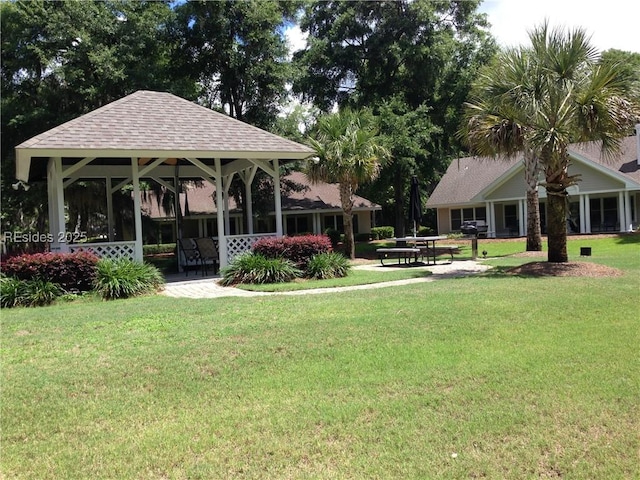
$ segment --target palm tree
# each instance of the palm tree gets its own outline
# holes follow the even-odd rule
[[[482,147],[493,144],[496,151],[510,154],[519,150],[537,158],[545,179],[543,185],[547,192],[548,262],[567,262],[567,188],[575,184],[579,179],[568,174],[569,162],[568,148],[571,142],[600,140],[602,156],[613,156],[619,151],[621,138],[628,134],[634,119],[634,105],[626,98],[629,93],[629,86],[618,64],[606,64],[598,62],[599,57],[584,30],[579,28],[571,31],[557,28],[550,29],[546,23],[530,32],[531,47],[508,52],[502,55],[520,56],[522,60],[515,64],[523,83],[513,85],[511,90],[468,106],[466,130],[469,134],[469,144]],[[495,75],[504,75],[503,68],[498,68]]]
[[[471,103],[466,104],[465,123],[458,134],[466,141],[473,153],[479,156],[508,159],[520,153],[523,155],[526,190],[527,216],[527,232],[526,251],[542,251],[542,243],[538,189],[538,175],[541,170],[537,156],[525,143],[525,127],[519,123],[523,111],[536,104],[532,100],[540,91],[539,81],[541,77],[529,53],[522,49],[512,49],[501,52],[492,64],[484,68],[472,88]]]
[[[306,172],[312,183],[326,182],[339,184],[340,200],[344,218],[345,240],[345,249],[350,259],[355,258],[355,251],[352,216],[353,197],[360,184],[374,180],[378,176],[382,164],[388,157],[387,151],[379,142],[378,132],[372,114],[365,110],[357,112],[349,109],[345,109],[336,113],[323,116],[319,119],[315,129],[315,137],[309,139],[309,145],[314,149],[319,160],[317,163],[310,162]]]

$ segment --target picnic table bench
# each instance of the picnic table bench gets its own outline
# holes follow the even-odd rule
[[[387,248],[380,248],[376,249],[379,258],[382,265],[385,266],[383,261],[385,258],[394,257],[398,259],[398,264],[400,264],[402,259],[406,265],[411,258],[414,258],[417,262],[417,258],[421,251],[420,248],[406,247],[391,247]]]
[[[433,257],[439,256],[445,254],[449,254],[451,257],[451,261],[455,260],[454,259],[453,255],[460,253],[460,247],[457,245],[440,245],[442,246],[430,247],[426,247],[422,253]]]

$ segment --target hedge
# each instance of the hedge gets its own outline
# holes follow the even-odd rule
[[[332,251],[332,247],[330,239],[324,235],[303,235],[303,236],[272,238],[264,238],[257,241],[253,246],[252,251],[267,258],[283,258],[289,260],[298,268],[304,270],[310,259],[315,255]]]
[[[67,291],[88,291],[92,290],[96,274],[96,265],[99,257],[87,252],[67,253],[49,253],[26,254],[8,258],[0,266],[2,273],[8,276],[22,280],[41,280],[55,283]]]
[[[373,240],[380,240],[394,237],[394,232],[395,230],[393,226],[383,226],[379,227],[374,227],[371,229],[371,233]]]

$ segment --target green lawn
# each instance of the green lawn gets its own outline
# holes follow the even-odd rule
[[[279,296],[190,300],[158,296],[111,302],[83,301],[36,309],[2,310],[2,380],[0,478],[74,479],[383,478],[509,478],[624,479],[639,478],[640,420],[640,304],[640,236],[588,241],[595,261],[622,269],[625,275],[611,278],[522,278],[495,274],[366,291],[296,297]],[[498,268],[517,259],[490,259]]]

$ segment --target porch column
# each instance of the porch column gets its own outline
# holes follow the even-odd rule
[[[633,221],[631,213],[631,204],[632,200],[631,193],[627,191],[625,194],[625,231],[631,232],[633,231],[633,227],[632,223]]]
[[[619,226],[620,224],[619,232],[625,232],[627,228],[626,221],[626,208],[625,195],[622,190],[619,194],[618,206],[619,220]]]
[[[273,160],[274,176],[274,189],[275,205],[276,227],[276,232],[277,236],[283,236],[283,228],[282,213],[281,198],[280,181],[279,162],[278,158]]]
[[[227,243],[226,238],[224,214],[225,215],[224,209],[225,210],[223,198],[223,182],[221,172],[221,160],[217,158],[214,160],[215,164],[215,169],[217,174],[215,177],[217,214],[216,216],[218,232],[219,264],[221,268],[228,265]]]
[[[590,208],[590,198],[588,194],[583,195],[584,205],[584,218],[585,226],[584,233],[591,233],[591,229]]]
[[[527,216],[526,209],[526,202],[523,200],[519,200],[519,235],[522,236],[526,236],[526,214]]]
[[[313,214],[312,212],[313,228],[313,232],[316,234],[322,234],[322,226],[320,217],[320,213],[315,212]]]
[[[143,261],[142,234],[141,200],[140,195],[139,175],[138,168],[138,162],[136,157],[132,157],[131,159],[134,202],[134,210],[135,236],[135,244],[134,259],[141,262]]]
[[[496,231],[495,208],[495,202],[488,202],[487,206],[488,236],[491,238],[496,238]]]
[[[584,195],[580,194],[579,197],[579,232],[581,233],[585,233],[585,219],[584,214],[585,210],[584,201]]]
[[[62,162],[61,157],[49,158],[47,169],[48,210],[49,217],[50,247],[52,252],[68,252],[68,248],[66,242],[66,230],[64,210],[64,188],[62,174]]]

